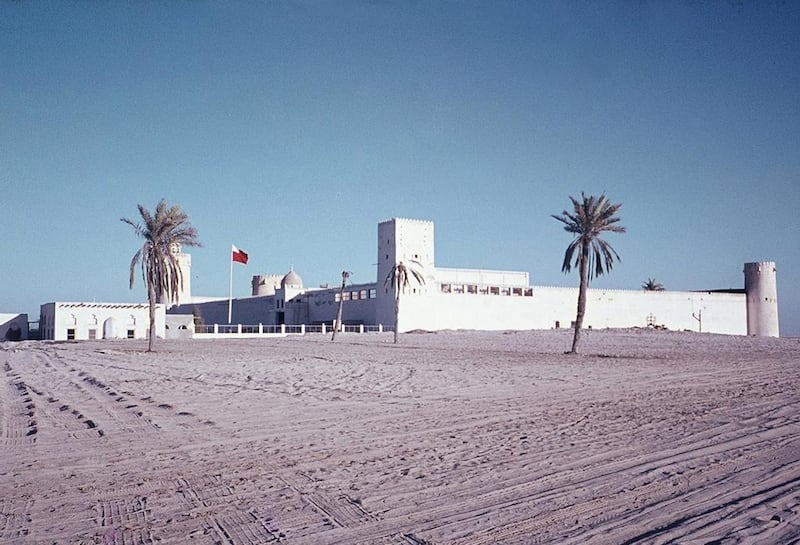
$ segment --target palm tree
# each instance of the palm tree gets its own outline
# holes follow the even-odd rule
[[[577,310],[572,347],[569,353],[576,354],[585,312],[588,284],[591,279],[611,270],[615,259],[620,259],[616,251],[605,241],[600,236],[603,231],[625,233],[625,228],[616,224],[621,220],[615,216],[622,204],[611,204],[605,196],[587,196],[582,192],[580,201],[570,196],[574,208],[573,212],[563,211],[561,215],[552,215],[553,218],[563,223],[566,231],[577,235],[566,249],[562,266],[562,272],[566,273],[570,272],[574,262],[579,271],[580,280]]]
[[[421,285],[425,283],[423,275],[416,269],[405,265],[401,260],[390,271],[385,280],[385,286],[391,285],[395,292],[395,308],[394,343],[398,344],[399,314],[400,297],[410,285],[412,278],[417,284]],[[419,262],[412,260],[413,263],[420,267],[422,266]]]
[[[346,285],[347,279],[351,276],[352,272],[348,271],[342,271],[342,282],[339,295],[339,303],[337,313],[337,317],[334,325],[332,334],[331,341],[335,340],[337,330],[341,327],[342,321],[343,310],[344,292]]]
[[[659,283],[653,278],[648,278],[646,282],[645,282],[640,286],[646,291],[664,291],[665,289],[663,285]]]
[[[202,246],[197,237],[197,230],[190,224],[188,215],[177,205],[169,207],[163,198],[157,205],[153,215],[141,204],[137,205],[142,219],[142,224],[124,217],[120,220],[130,225],[136,234],[144,240],[142,247],[135,253],[130,264],[130,288],[133,289],[136,265],[141,262],[142,275],[148,292],[150,328],[149,335],[148,351],[152,351],[156,334],[155,312],[158,301],[175,300],[183,282],[183,277],[177,258],[171,251],[172,245],[177,244],[189,246]]]

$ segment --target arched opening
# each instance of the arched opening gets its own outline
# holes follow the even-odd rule
[[[116,339],[120,338],[118,321],[112,317],[110,317],[104,321],[103,326],[103,339]]]

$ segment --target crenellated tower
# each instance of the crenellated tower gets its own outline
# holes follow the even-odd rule
[[[377,296],[376,320],[380,323],[391,324],[394,319],[394,301],[395,295],[393,287],[385,283],[393,267],[401,261],[408,266],[416,269],[426,278],[426,285],[413,285],[411,293],[426,293],[432,286],[435,277],[434,242],[434,225],[432,221],[396,218],[378,223],[378,253],[376,286]]]

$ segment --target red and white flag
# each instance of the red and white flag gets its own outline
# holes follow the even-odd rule
[[[234,245],[232,245],[232,261],[244,264],[247,264],[248,260],[248,254],[244,251],[238,248]]]

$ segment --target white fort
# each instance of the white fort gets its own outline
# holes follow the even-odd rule
[[[502,330],[545,329],[570,327],[576,311],[577,288],[565,287],[531,286],[528,272],[436,267],[435,263],[434,224],[430,221],[395,218],[378,223],[376,282],[348,285],[342,294],[344,324],[393,326],[395,292],[384,282],[393,266],[400,261],[416,268],[425,278],[424,284],[412,283],[401,299],[400,331],[458,329]],[[745,263],[745,289],[694,291],[658,291],[590,289],[584,325],[591,328],[662,327],[669,329],[740,335],[779,336],[776,272],[775,262]],[[340,288],[306,288],[298,272],[291,270],[285,275],[258,275],[253,277],[252,296],[232,300],[232,323],[274,325],[333,325],[340,297]],[[206,324],[227,324],[228,298],[195,298],[184,288],[179,303],[168,310],[168,314],[193,314],[196,320]],[[184,279],[192,277],[189,270],[183,270]],[[188,256],[180,264],[190,268]]]

